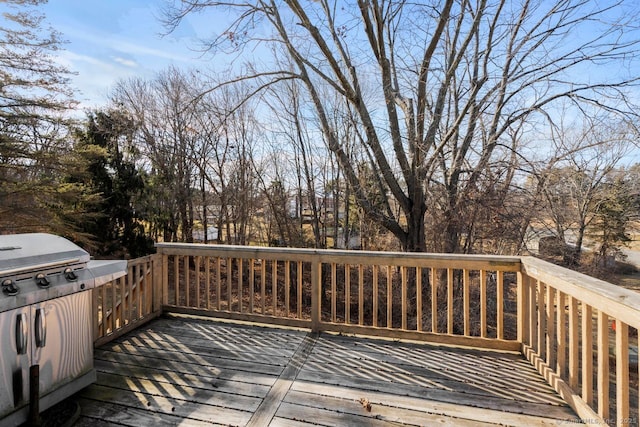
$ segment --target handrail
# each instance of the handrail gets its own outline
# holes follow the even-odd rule
[[[106,342],[165,312],[185,313],[351,334],[371,335],[521,352],[577,413],[582,425],[626,425],[638,418],[637,370],[630,369],[629,349],[637,353],[637,332],[640,327],[640,294],[532,257],[379,252],[168,243],[157,243],[157,255],[130,261],[127,276],[94,290],[96,346]]]
[[[521,256],[522,272],[531,278],[547,283],[552,283],[556,289],[568,295],[578,299],[596,309],[605,313],[636,328],[640,327],[640,293],[630,290],[584,274],[558,266],[531,256]]]
[[[630,370],[629,348],[638,350],[637,334],[640,327],[640,294],[598,279],[531,257],[522,257],[522,275],[518,292],[519,298],[519,309],[524,314],[519,318],[520,328],[519,340],[523,345],[523,353],[560,394],[589,425],[601,425],[605,422],[612,425],[626,426],[638,423],[638,407],[637,388],[638,368]],[[635,399],[630,398],[631,377],[635,378]],[[610,372],[611,360],[615,361],[615,372]],[[614,388],[614,398],[609,397]]]
[[[348,259],[352,262],[357,262],[365,264],[376,264],[383,260],[393,259],[395,265],[404,266],[415,266],[443,268],[461,268],[478,269],[489,266],[505,271],[519,271],[520,256],[474,255],[427,253],[391,252],[371,251],[358,251],[327,249],[292,248],[286,247],[279,248],[271,247],[230,245],[219,245],[192,243],[155,243],[159,253],[169,253],[177,255],[204,255],[225,257],[232,253],[239,258],[271,259],[285,259],[299,261],[307,261],[334,262]]]

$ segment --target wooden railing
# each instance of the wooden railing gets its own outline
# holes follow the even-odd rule
[[[165,312],[192,314],[334,332],[420,340],[439,343],[522,352],[577,413],[580,418],[573,421],[589,425],[638,425],[638,377],[637,358],[630,363],[630,352],[637,356],[637,331],[640,324],[640,295],[605,282],[529,257],[476,256],[321,250],[159,243],[157,255],[130,261],[128,276],[94,290],[97,346]]]
[[[161,312],[160,297],[161,269],[160,264],[161,258],[156,255],[152,255],[128,261],[127,275],[102,285],[93,290],[94,324],[94,337],[96,346],[103,344],[137,327],[146,321],[158,316]]]
[[[640,294],[588,276],[530,257],[522,257],[522,269],[518,292],[518,339],[522,344],[522,352],[547,380],[576,411],[587,424],[602,425],[604,420],[611,425],[638,425],[638,329],[640,325]]]
[[[462,345],[510,350],[520,349],[516,334],[516,274],[520,269],[519,258],[505,257],[420,254],[200,245],[184,244],[158,244],[158,252],[163,258],[164,278],[163,305],[172,311],[197,314],[207,314],[234,319],[310,328],[314,330],[374,335],[397,338],[408,338]]]

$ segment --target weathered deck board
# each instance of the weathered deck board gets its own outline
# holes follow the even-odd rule
[[[145,393],[125,390],[100,384],[94,384],[81,393],[81,397],[95,401],[100,406],[105,402],[116,404],[126,411],[130,409],[144,410],[156,415],[176,415],[185,419],[201,421],[220,422],[236,425],[243,425],[250,419],[252,412],[218,406],[223,405],[236,396],[230,394],[224,402],[215,400],[215,394],[211,394],[212,405],[202,399],[190,401],[188,395],[182,393],[178,390],[168,389],[163,392],[156,390]],[[139,426],[140,424],[138,420],[133,426]],[[83,408],[83,415],[87,413]],[[107,421],[114,421],[112,418]]]
[[[82,398],[78,400],[82,408],[82,416],[80,420],[74,424],[74,427],[132,426],[140,427],[144,426],[165,427],[178,425],[184,421],[184,417],[172,414],[151,411],[146,408],[141,409],[107,402],[102,402],[98,405],[92,400]],[[189,426],[211,427],[217,425],[227,425],[225,424],[217,424],[193,419],[189,419]]]
[[[151,366],[166,372],[182,375],[196,375],[202,377],[208,377],[220,380],[231,380],[249,382],[271,386],[277,377],[272,374],[263,374],[259,375],[255,373],[237,369],[228,366],[223,369],[219,366],[205,366],[194,363],[185,363],[153,357],[140,356],[107,351],[101,349],[96,351],[95,356],[95,364],[103,363],[111,364],[116,370],[121,366],[127,368],[131,366],[135,367],[147,367]]]
[[[107,374],[116,374],[132,378],[138,378],[144,380],[151,380],[176,386],[188,386],[202,388],[212,388],[221,392],[228,392],[239,393],[245,396],[250,396],[262,398],[268,393],[273,382],[273,377],[260,377],[253,375],[246,375],[242,378],[238,378],[238,372],[228,378],[223,378],[211,376],[198,375],[164,370],[153,367],[109,363],[104,361],[96,360],[95,365],[96,369],[101,372]],[[265,384],[255,384],[256,380],[260,380],[261,378]]]
[[[187,344],[189,348],[197,349],[202,348],[209,350],[207,351],[232,352],[235,354],[256,354],[274,356],[290,357],[292,353],[291,346],[291,341],[286,342],[269,340],[265,336],[265,341],[259,342],[249,342],[238,337],[229,336],[223,337],[213,334],[209,338],[191,334],[186,330],[178,332],[177,328],[167,328],[153,324],[153,328],[142,331],[134,336],[129,336],[123,337],[122,341],[134,344],[145,345],[149,343],[172,345],[181,344]]]
[[[468,393],[437,388],[411,385],[401,385],[375,379],[355,379],[328,373],[315,373],[303,370],[298,377],[299,382],[318,383],[351,388],[361,390],[365,398],[367,392],[387,393],[391,395],[407,396],[440,402],[453,403],[468,407],[491,409],[499,411],[526,414],[536,416],[552,417],[558,419],[567,419],[572,417],[572,411],[563,406],[544,404],[538,404],[512,398],[503,398],[494,396],[489,393],[485,394],[477,393]]]
[[[305,402],[304,396],[297,393],[305,393],[311,395],[306,400],[314,400],[319,396],[329,396],[355,402],[362,415],[364,413],[361,399],[366,399],[371,406],[371,413],[377,414],[383,411],[389,411],[396,416],[400,413],[395,410],[406,409],[421,412],[426,416],[437,415],[451,418],[456,422],[462,423],[466,420],[470,420],[474,423],[483,423],[494,424],[498,421],[504,425],[557,425],[559,420],[521,414],[474,407],[466,407],[459,404],[435,401],[424,398],[414,398],[402,395],[396,395],[387,391],[381,392],[375,392],[340,386],[331,386],[298,382],[293,388],[287,400],[299,399],[295,403]]]
[[[347,425],[449,425],[462,426],[505,425],[528,426],[558,425],[558,420],[576,419],[575,415],[545,383],[523,357],[515,354],[329,335],[316,335],[297,330],[275,329],[213,321],[185,316],[167,316],[96,350],[95,354],[98,382],[77,395],[83,411],[78,426],[143,425],[270,425],[274,426]]]
[[[160,348],[151,348],[121,343],[115,343],[110,347],[109,351],[126,355],[139,356],[184,363],[197,364],[203,366],[209,366],[219,368],[226,368],[256,372],[274,375],[278,375],[286,365],[287,358],[275,358],[271,356],[260,357],[256,356],[252,357],[248,361],[245,354],[238,354],[237,358],[217,356],[215,350],[210,353],[188,351],[181,346],[170,349]]]
[[[443,347],[430,349],[428,353],[424,353],[424,346],[400,343],[392,347],[382,345],[374,351],[375,342],[370,343],[363,339],[359,347],[367,348],[366,351],[342,351],[345,342],[339,338],[319,339],[315,352],[308,360],[305,368],[319,373],[327,372],[332,374],[337,371],[350,378],[369,379],[373,377],[396,384],[415,385],[463,393],[487,395],[509,399],[511,398],[536,403],[565,404],[562,400],[526,362],[522,363],[522,359],[518,355],[493,352],[479,352],[470,355],[467,350],[461,350]],[[521,368],[516,370],[510,367]]]
[[[328,426],[387,426],[391,423],[403,425],[430,426],[435,425],[471,427],[476,426],[480,427],[495,426],[495,424],[466,420],[448,415],[433,414],[420,410],[413,410],[377,405],[368,412],[360,402],[325,396],[304,396],[304,393],[297,393],[290,397],[297,399],[296,402],[285,401],[280,407],[278,413],[279,418],[299,421],[306,420],[309,424],[313,423]]]

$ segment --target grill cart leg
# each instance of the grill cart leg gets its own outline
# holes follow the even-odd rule
[[[30,368],[30,376],[29,374],[30,381],[29,385],[30,387],[29,392],[30,396],[29,403],[29,413],[28,426],[40,426],[41,424],[39,405],[40,396],[39,387],[39,365],[32,365]]]

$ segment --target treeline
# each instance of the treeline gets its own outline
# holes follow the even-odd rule
[[[224,73],[169,68],[148,79],[136,78],[119,82],[111,92],[109,104],[76,120],[62,120],[73,107],[71,97],[46,85],[51,80],[64,85],[65,69],[36,69],[34,80],[15,79],[26,87],[52,94],[34,107],[34,98],[25,99],[19,108],[5,93],[1,130],[2,233],[49,230],[83,243],[98,255],[138,256],[152,250],[152,241],[191,241],[326,248],[340,247],[387,250],[512,254],[526,252],[539,237],[556,239],[566,263],[580,263],[582,244],[587,241],[604,257],[614,254],[629,237],[632,224],[638,217],[638,167],[628,161],[638,147],[638,115],[631,95],[638,77],[618,70],[616,75],[580,73],[600,63],[640,59],[633,31],[610,9],[569,2],[563,7],[505,8],[448,1],[441,5],[363,2],[337,11],[312,2],[300,9],[287,4],[267,9],[246,5],[235,24],[241,26],[244,19],[265,18],[272,30],[273,56]],[[225,32],[209,48],[224,47],[240,55],[256,43],[267,43],[260,34]],[[175,26],[192,8],[215,11],[215,2],[197,3],[167,12],[168,22]],[[595,35],[578,48],[562,42],[566,33]],[[413,25],[418,16],[435,26],[422,32]],[[19,63],[47,56],[13,55]],[[22,75],[23,70],[4,64],[8,74]],[[302,25],[285,18],[293,15]]]
[[[200,80],[197,73],[187,73],[171,68],[160,73],[152,80],[135,79],[121,82],[112,93],[111,108],[89,113],[86,118],[59,133],[47,134],[30,145],[27,155],[31,160],[15,170],[25,172],[21,184],[32,193],[5,194],[5,208],[13,208],[11,215],[3,215],[3,233],[45,228],[86,242],[96,254],[138,256],[151,250],[153,241],[209,242],[327,248],[342,247],[382,250],[402,250],[398,241],[375,218],[365,215],[353,195],[358,191],[375,192],[377,178],[367,163],[366,154],[356,150],[348,119],[339,126],[344,132],[344,144],[358,168],[360,188],[354,188],[344,177],[335,154],[323,146],[321,134],[302,119],[303,110],[296,110],[296,91],[283,92],[265,108],[248,99],[245,85],[230,86],[202,95],[199,88],[212,83]],[[640,165],[623,166],[634,141],[625,129],[574,127],[564,129],[544,145],[549,155],[526,159],[511,155],[495,159],[456,210],[460,213],[455,219],[459,232],[458,252],[520,254],[541,238],[556,237],[566,263],[578,263],[585,238],[595,245],[603,258],[614,253],[629,239],[634,221],[640,218]],[[447,216],[446,197],[435,183],[429,187],[425,219],[428,251],[443,251]],[[380,210],[390,203],[387,196],[380,193]]]

